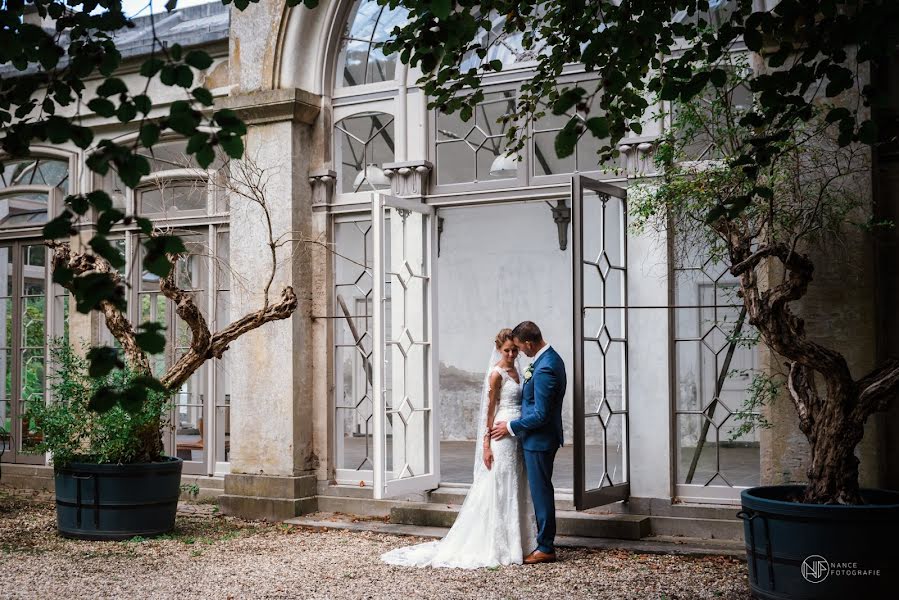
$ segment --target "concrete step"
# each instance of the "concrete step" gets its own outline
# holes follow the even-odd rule
[[[435,490],[431,491],[428,497],[428,501],[437,504],[462,504],[466,496],[468,489],[467,487],[449,487],[441,486]],[[555,498],[557,510],[575,510],[573,498],[573,494],[556,493]]]
[[[594,515],[571,511],[556,511],[558,535],[585,537],[638,540],[651,534],[650,517],[639,515]],[[404,506],[396,506],[392,508],[389,515],[391,523],[429,527],[451,527],[456,518],[461,507],[458,505],[411,503]]]
[[[651,519],[651,526],[653,535],[684,537],[735,541],[744,542],[743,522],[738,519],[711,519],[676,517],[654,516]]]
[[[598,538],[561,535],[556,538],[556,545],[563,548],[574,547],[582,547],[598,549],[616,549],[642,553],[695,555],[719,555],[746,559],[744,544],[734,541],[697,539],[668,536],[650,536],[639,540]],[[341,515],[320,512],[289,519],[284,522],[315,530],[342,529],[340,530],[374,532],[393,535],[402,535],[440,539],[447,533],[448,529],[443,527],[431,527],[384,522],[384,520],[356,519]]]

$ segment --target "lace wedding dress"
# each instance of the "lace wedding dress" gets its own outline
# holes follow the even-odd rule
[[[395,549],[382,555],[382,560],[393,565],[423,567],[427,566],[470,569],[522,563],[524,557],[536,547],[536,527],[533,507],[527,481],[522,450],[516,437],[508,436],[491,442],[494,459],[492,469],[488,470],[478,456],[472,485],[452,527],[445,537],[438,541]],[[508,422],[520,418],[521,386],[501,368],[493,367],[503,378],[495,420]]]

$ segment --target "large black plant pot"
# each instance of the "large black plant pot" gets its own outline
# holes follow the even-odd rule
[[[755,487],[741,492],[742,510],[738,515],[744,520],[744,534],[747,552],[750,586],[753,597],[765,599],[818,600],[875,600],[899,597],[899,551],[895,546],[899,538],[899,492],[883,490],[864,490],[862,494],[866,504],[852,506],[805,504],[789,500],[801,496],[804,487],[797,485]]]
[[[183,461],[177,458],[168,458],[161,462],[122,465],[74,463],[56,472],[55,483],[58,528],[61,535],[72,538],[96,540],[120,540],[138,536],[148,537],[171,531],[174,527],[180,488],[180,478]]]

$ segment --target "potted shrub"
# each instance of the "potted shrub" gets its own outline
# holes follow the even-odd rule
[[[841,352],[811,339],[792,305],[805,296],[814,274],[813,254],[819,247],[852,237],[855,241],[877,229],[870,215],[870,148],[839,143],[840,129],[823,118],[829,107],[818,106],[819,117],[796,122],[792,134],[773,143],[770,164],[760,166],[758,177],[749,177],[735,158],[745,153],[747,141],[766,136],[766,131],[748,127],[742,119],[750,108],[734,100],[748,84],[749,70],[745,64],[730,64],[728,81],[719,87],[709,86],[704,97],[676,107],[668,137],[660,145],[656,156],[661,178],[635,186],[628,194],[637,227],[656,227],[676,236],[675,247],[686,253],[701,247],[720,259],[737,279],[747,321],[771,351],[785,360],[781,384],[799,415],[799,428],[808,440],[810,455],[806,485],[757,486],[741,493],[751,590],[759,598],[884,598],[893,594],[897,581],[895,554],[885,550],[899,532],[899,492],[860,488],[856,447],[861,441],[868,416],[883,409],[899,389],[899,362],[891,360],[862,377],[855,377]],[[766,201],[746,202],[762,187],[768,189]],[[727,208],[742,203],[742,209],[728,213]]]
[[[94,397],[102,389],[123,392],[138,375],[131,369],[114,370],[102,376],[90,376],[88,360],[62,341],[58,341],[50,348],[54,371],[49,385],[51,401],[28,400],[28,409],[43,435],[35,449],[51,454],[54,467],[58,530],[66,537],[113,540],[162,534],[173,529],[180,489],[181,459],[163,456],[161,445],[157,443],[160,428],[170,407],[165,392],[151,392],[145,400],[128,405],[118,404],[102,412],[94,410]]]
[[[166,343],[158,323],[144,323],[135,329],[125,313],[125,281],[111,260],[124,266],[124,259],[109,244],[95,243],[77,250],[65,242],[45,241],[52,251],[51,268],[66,289],[73,293],[81,311],[85,281],[112,285],[116,292],[85,308],[99,310],[119,348],[95,347],[82,358],[66,344],[57,344],[54,351],[56,366],[49,403],[31,402],[30,410],[43,436],[38,449],[51,453],[56,475],[56,490],[59,531],[66,536],[94,539],[118,539],[159,534],[172,529],[180,488],[181,459],[165,456],[161,428],[169,407],[168,400],[206,361],[221,358],[231,344],[241,336],[272,321],[288,319],[299,305],[292,287],[285,285],[277,298],[271,296],[286,235],[272,229],[265,183],[270,175],[248,158],[240,162],[233,162],[210,182],[235,199],[257,207],[268,226],[265,244],[271,257],[270,276],[259,295],[261,306],[212,332],[191,291],[179,288],[179,265],[187,253],[183,244],[146,224],[147,244],[181,249],[164,251],[168,266],[159,278],[159,289],[190,333],[189,346],[156,378],[152,376],[149,354],[163,352]],[[104,252],[93,252],[94,245]]]

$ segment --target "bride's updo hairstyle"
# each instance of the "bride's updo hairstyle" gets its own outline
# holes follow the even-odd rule
[[[495,339],[495,345],[497,350],[500,350],[506,341],[513,341],[513,336],[512,329],[506,328],[500,330]]]

